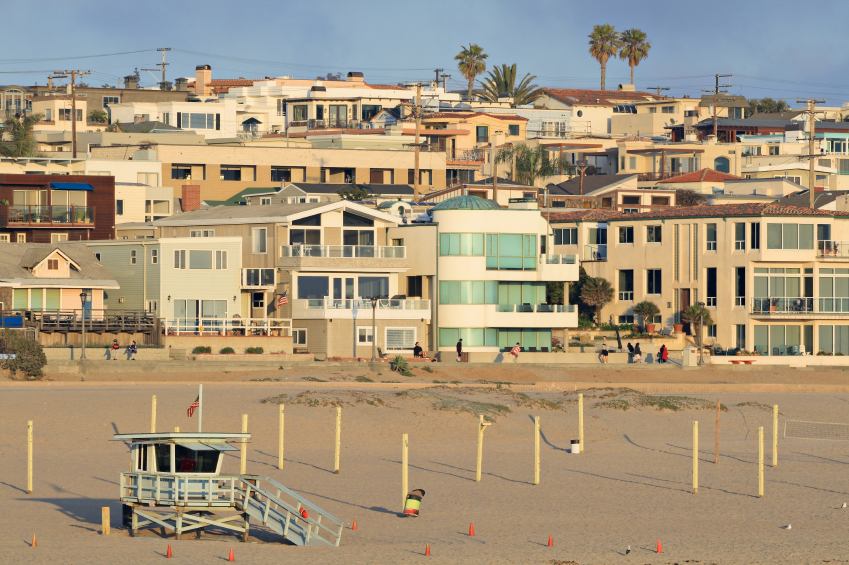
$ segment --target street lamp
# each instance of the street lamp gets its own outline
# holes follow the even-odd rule
[[[87,299],[87,292],[81,292],[79,296],[80,296],[82,307],[82,350],[80,360],[86,360],[85,347],[85,307]]]
[[[698,337],[699,339],[699,356],[698,365],[704,365],[703,356],[703,316],[705,304],[704,302],[697,302],[700,309],[700,314],[699,333]]]
[[[372,347],[372,357],[371,362],[377,362],[376,345],[376,309],[378,302],[378,297],[372,297],[371,300],[373,312],[373,320]]]

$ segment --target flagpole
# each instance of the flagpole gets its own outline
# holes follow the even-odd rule
[[[198,396],[199,402],[198,411],[199,415],[198,424],[198,433],[202,432],[202,418],[203,396],[203,386],[201,383],[199,386],[199,392]]]

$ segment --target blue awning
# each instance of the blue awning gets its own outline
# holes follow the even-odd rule
[[[64,183],[60,182],[52,183],[51,181],[50,186],[51,189],[60,190],[80,190],[93,191],[94,187],[87,183]]]

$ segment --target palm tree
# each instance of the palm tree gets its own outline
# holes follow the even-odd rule
[[[43,115],[39,114],[35,114],[19,119],[11,117],[6,120],[2,131],[3,137],[9,140],[0,143],[0,155],[8,157],[34,157],[38,155],[37,144],[34,137],[34,131],[35,125],[43,119]]]
[[[470,102],[476,76],[486,71],[486,61],[489,55],[483,52],[483,48],[475,44],[471,44],[467,47],[461,46],[462,51],[453,58],[458,61],[458,68],[463,74],[468,81],[468,91],[467,98]]]
[[[588,37],[590,38],[589,45],[589,53],[601,64],[601,90],[605,90],[606,76],[606,63],[610,57],[616,57],[620,44],[620,34],[616,32],[614,26],[607,24],[593,26],[593,32]]]
[[[692,305],[681,312],[681,319],[685,322],[691,324],[693,328],[693,335],[700,336],[700,326],[702,322],[705,325],[712,325],[713,321],[708,310],[705,307],[697,305]]]
[[[509,93],[513,96],[515,106],[525,105],[533,102],[542,94],[542,89],[531,83],[537,77],[528,73],[522,78],[517,86],[516,82],[517,78],[516,63],[511,66],[504,64],[489,71],[489,78],[480,83],[484,90],[482,97],[492,102],[497,102],[501,93]]]
[[[597,278],[588,278],[583,284],[580,297],[584,303],[594,308],[596,313],[597,324],[600,324],[600,313],[603,306],[612,301],[614,292],[610,282],[603,278],[599,277]]]
[[[643,318],[643,325],[646,326],[649,322],[649,320],[660,313],[659,307],[651,301],[646,300],[636,304],[633,308],[633,313]]]
[[[643,59],[648,57],[648,53],[651,47],[651,43],[647,38],[647,34],[639,29],[634,28],[623,31],[620,36],[621,46],[618,57],[622,60],[627,60],[631,70],[631,84],[634,85],[634,69]]]
[[[564,174],[571,174],[573,167],[565,158],[551,157],[549,152],[542,144],[531,147],[526,144],[519,144],[514,146],[500,149],[496,157],[496,163],[512,163],[515,157],[515,168],[510,179],[531,186],[535,186],[537,181],[560,174],[561,169]]]

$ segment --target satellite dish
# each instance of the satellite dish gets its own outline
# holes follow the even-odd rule
[[[673,126],[676,122],[677,121],[673,118],[670,119],[670,124],[673,124]]]

